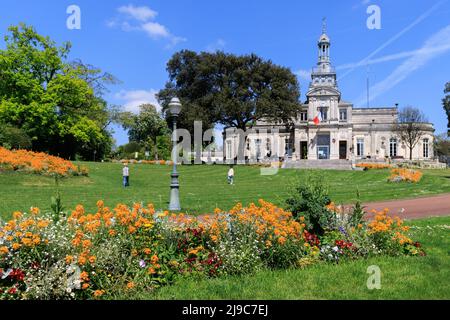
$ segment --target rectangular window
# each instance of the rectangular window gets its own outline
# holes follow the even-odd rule
[[[307,111],[301,111],[300,114],[300,121],[307,121],[308,115]]]
[[[390,157],[396,157],[397,155],[397,140],[395,138],[391,138],[390,141]]]
[[[364,139],[360,138],[361,139],[357,139],[357,156],[361,156],[361,158],[364,154]]]
[[[428,158],[429,156],[429,141],[428,139],[424,139],[423,142],[423,156],[424,158]]]
[[[339,117],[340,121],[347,121],[347,109],[343,109],[343,108],[339,110]]]
[[[320,107],[319,110],[321,117],[322,121],[327,121],[327,109],[329,108],[325,107]]]
[[[227,147],[226,151],[227,153],[226,157],[229,159],[232,158],[231,149],[231,141],[227,141]]]
[[[256,139],[256,156],[258,160],[261,156],[261,139]]]

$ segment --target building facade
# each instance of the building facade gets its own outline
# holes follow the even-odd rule
[[[392,126],[397,120],[398,111],[397,107],[362,108],[355,108],[352,103],[343,100],[337,82],[336,72],[330,61],[330,40],[324,29],[318,41],[318,61],[316,66],[312,69],[311,80],[306,96],[306,101],[301,106],[299,113],[293,121],[294,125],[287,128],[286,125],[260,121],[244,134],[238,134],[236,130],[231,128],[224,131],[224,148],[225,158],[229,160],[244,156],[247,160],[261,160],[271,158],[323,160],[332,159],[345,159],[350,160],[364,159],[379,160],[389,158],[400,158],[409,159],[409,148],[392,131]],[[425,124],[426,131],[413,150],[413,160],[420,160],[433,158],[433,137],[434,129],[432,124]],[[238,152],[243,147],[244,151]]]

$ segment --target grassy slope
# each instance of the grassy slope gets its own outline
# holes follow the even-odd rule
[[[448,249],[450,245],[450,217],[410,221],[415,240],[421,241],[427,252],[427,257],[380,257],[363,260],[345,262],[338,265],[322,264],[313,266],[304,270],[294,270],[262,271],[253,276],[237,277],[228,277],[217,279],[184,279],[173,285],[161,289],[154,294],[141,293],[131,298],[156,299],[450,299],[450,262]],[[366,284],[369,275],[366,272],[369,265],[378,265],[382,271],[381,284],[381,290],[368,290]]]
[[[247,203],[262,198],[282,206],[290,184],[294,179],[303,177],[308,173],[304,170],[280,170],[277,175],[269,176],[260,175],[260,168],[235,166],[235,186],[229,186],[226,181],[227,166],[179,166],[181,189],[181,203],[184,210],[191,213],[203,213],[212,211],[216,206],[227,209],[237,202]],[[79,203],[84,204],[89,210],[93,210],[97,200],[102,199],[110,206],[120,203],[145,202],[153,202],[157,208],[167,208],[170,178],[170,166],[134,165],[130,166],[131,178],[131,187],[126,189],[121,186],[121,165],[109,163],[85,163],[90,169],[89,177],[74,177],[63,179],[60,184],[60,188],[64,205],[68,209],[72,209]],[[386,183],[389,170],[357,171],[322,171],[323,178],[330,186],[330,192],[333,199],[338,202],[349,202],[355,199],[356,188],[360,191],[362,200],[367,201],[414,197],[446,192],[450,192],[450,170],[426,170],[421,182],[417,184],[402,183],[398,184]],[[15,210],[28,210],[32,205],[47,210],[50,204],[50,198],[55,192],[54,180],[49,177],[10,172],[0,172],[0,217],[5,217]]]

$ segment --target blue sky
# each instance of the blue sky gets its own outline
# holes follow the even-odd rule
[[[66,40],[73,43],[70,59],[78,59],[112,73],[122,81],[120,85],[111,86],[106,98],[109,103],[123,105],[126,110],[135,110],[138,103],[155,102],[154,95],[167,81],[166,63],[174,52],[183,49],[199,51],[212,51],[218,49],[237,54],[255,53],[280,65],[288,67],[299,76],[303,101],[309,84],[308,71],[315,65],[317,58],[316,42],[321,32],[323,16],[327,18],[327,32],[331,39],[331,60],[338,70],[339,86],[344,100],[352,102],[357,106],[366,106],[366,79],[369,71],[371,106],[412,105],[421,108],[435,126],[437,133],[445,132],[447,120],[441,104],[445,82],[450,81],[450,0],[343,0],[299,1],[233,0],[221,1],[195,0],[164,1],[160,0],[140,1],[112,0],[108,1],[66,0],[18,0],[0,4],[0,33],[2,39],[9,25],[25,22],[36,27],[39,33],[48,35],[59,43]],[[81,10],[81,30],[69,30],[66,26],[67,15],[66,10],[69,5],[78,5]],[[381,29],[370,30],[366,25],[367,7],[376,4],[381,10]],[[127,142],[126,133],[115,127],[114,137],[119,145]],[[5,47],[1,40],[0,47]]]

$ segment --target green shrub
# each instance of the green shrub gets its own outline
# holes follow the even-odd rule
[[[328,193],[328,188],[323,182],[323,177],[316,175],[308,175],[304,182],[297,182],[290,191],[290,195],[286,201],[288,211],[292,212],[295,217],[304,216],[307,230],[318,235],[323,235],[325,230],[330,228],[334,223],[335,217],[334,213],[326,209],[326,206],[330,204],[331,200]]]

